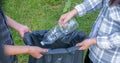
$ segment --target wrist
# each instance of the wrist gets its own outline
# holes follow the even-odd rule
[[[73,8],[72,13],[74,16],[78,14],[76,13],[78,13],[76,9],[74,9]]]
[[[30,54],[30,46],[26,46],[27,48],[27,54]]]

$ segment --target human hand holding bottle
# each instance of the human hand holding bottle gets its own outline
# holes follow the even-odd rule
[[[65,27],[65,25],[70,19],[76,15],[78,14],[76,13],[78,13],[76,9],[74,9],[62,15],[61,16],[59,19],[58,24],[59,22],[59,26],[60,25],[64,27]]]
[[[65,25],[66,26],[57,25],[52,29],[45,34],[42,41],[41,42],[40,41],[41,45],[50,44],[54,43],[56,40],[62,37],[63,37],[71,32],[76,29],[79,25],[76,20],[75,18],[71,18]]]
[[[48,44],[52,44],[58,39],[66,35],[74,30],[78,27],[78,24],[75,19],[71,18],[77,14],[77,10],[75,9],[73,9],[73,10],[67,13],[62,15],[59,20],[59,24],[58,22],[59,25],[56,25],[53,29],[49,31],[44,35],[43,40],[39,43],[44,46],[44,45]],[[68,23],[68,21],[69,21],[69,22]]]

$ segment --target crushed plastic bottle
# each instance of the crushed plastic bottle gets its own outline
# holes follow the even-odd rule
[[[53,29],[49,31],[44,35],[43,39],[40,43],[42,44],[40,45],[44,45],[43,46],[47,44],[52,44],[53,43],[58,39],[62,37],[76,29],[78,26],[78,24],[76,20],[74,19],[72,19],[67,22],[65,27],[59,26],[61,25],[56,25]]]

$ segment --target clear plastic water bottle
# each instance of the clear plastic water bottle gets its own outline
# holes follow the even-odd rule
[[[76,20],[74,19],[72,19],[67,22],[65,27],[59,26],[61,25],[56,25],[53,29],[49,31],[44,35],[43,39],[40,43],[42,44],[40,45],[44,45],[43,46],[47,44],[52,44],[53,43],[58,39],[62,37],[76,29],[78,26],[78,24]]]

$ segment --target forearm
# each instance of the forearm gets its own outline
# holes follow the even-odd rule
[[[22,25],[18,23],[12,19],[10,17],[6,16],[7,20],[7,24],[12,28],[18,31],[19,27],[20,26]]]
[[[77,15],[78,13],[77,9],[74,9],[68,12],[69,16],[69,18],[71,18]]]
[[[6,55],[10,55],[23,54],[27,54],[29,51],[29,46],[17,46],[9,45],[5,45],[4,48]]]
[[[74,10],[70,11],[70,15],[71,14],[74,16],[78,14],[78,13],[77,9],[72,9]]]
[[[102,5],[103,0],[84,0],[84,2],[80,4],[75,6],[75,9],[77,9],[78,13],[79,16],[83,16],[84,15],[88,12],[92,12],[98,9],[102,8],[103,3]]]

